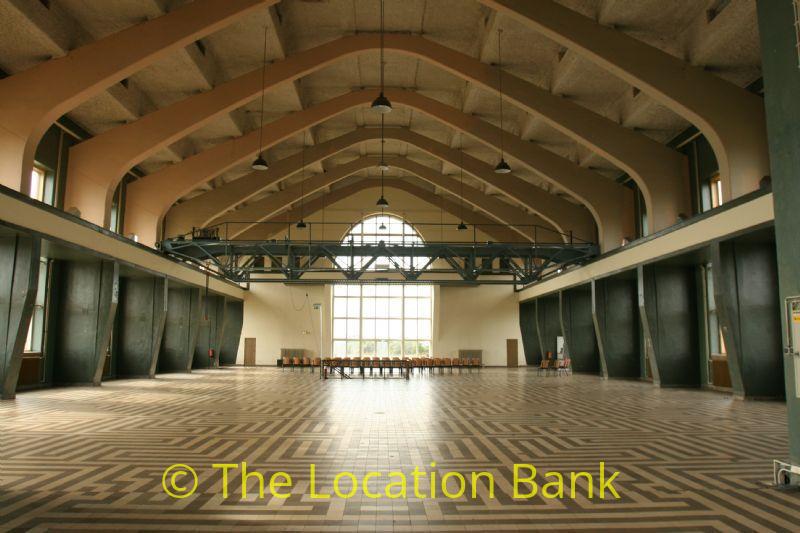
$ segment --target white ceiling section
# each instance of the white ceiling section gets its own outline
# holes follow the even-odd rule
[[[265,24],[268,30],[268,62],[345,36],[380,30],[380,0],[283,0],[262,17],[248,17],[144,69],[70,112],[68,116],[92,134],[99,133],[260,67]],[[498,29],[502,29],[503,66],[507,71],[663,143],[690,125],[683,119],[593,63],[504,16],[497,15],[474,0],[385,0],[387,32],[419,35],[489,63],[498,63]],[[559,0],[563,5],[744,87],[761,77],[755,0]],[[0,68],[12,75],[98,38],[163,14],[187,2],[179,0],[0,0]],[[265,123],[358,88],[380,86],[378,50],[344,58],[294,83],[285,83],[266,93]],[[499,97],[425,61],[386,50],[386,86],[414,90],[499,126]],[[256,100],[218,119],[139,164],[146,174],[258,127],[260,100]],[[621,174],[613,165],[507,101],[503,126],[510,132],[613,179]],[[457,148],[462,138],[449,127],[421,113],[398,105],[386,118],[386,127],[402,126]],[[364,108],[345,112],[312,128],[305,136],[308,144],[326,141],[360,127],[379,127],[381,116]],[[450,175],[458,170],[404,143],[388,140],[384,146],[388,155],[403,155]],[[363,155],[380,154],[379,140],[351,148],[309,168],[316,173]],[[269,149],[267,159],[278,160],[298,152],[305,138],[299,134]],[[464,151],[494,166],[499,153],[465,136]],[[244,164],[229,171],[189,195],[220,186],[249,172]],[[533,173],[516,165],[515,174],[547,189]],[[468,179],[469,184],[485,190],[485,184]],[[289,186],[298,175],[271,190]],[[378,175],[377,168],[360,175]],[[388,176],[403,175],[397,169]]]

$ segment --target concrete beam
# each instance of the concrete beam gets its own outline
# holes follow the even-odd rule
[[[360,171],[377,166],[380,161],[379,157],[362,157],[337,167],[328,172],[305,179],[302,184],[296,183],[277,193],[213,220],[210,225],[222,225],[220,234],[227,238],[237,238],[260,222],[282,211],[288,206]],[[537,217],[533,217],[478,190],[466,185],[463,187],[465,200],[482,210],[502,224],[537,224],[546,227],[544,221]],[[459,182],[423,165],[404,158],[392,158],[386,160],[391,166],[407,171],[424,180],[449,191],[456,196],[461,193]],[[521,237],[532,242],[535,233],[532,229],[512,227],[518,234],[512,242],[519,241]],[[548,237],[542,230],[542,238]]]
[[[758,189],[760,179],[770,173],[764,106],[761,98],[698,67],[690,65],[671,55],[612,28],[601,25],[551,0],[528,1],[522,0],[479,0],[485,5],[524,24],[567,48],[586,57],[648,95],[697,126],[711,143],[720,166],[726,201]]]
[[[254,172],[217,189],[200,195],[179,204],[170,209],[165,219],[165,235],[172,236],[188,233],[194,227],[207,226],[213,219],[302,169],[303,159],[307,164],[321,160],[360,143],[380,138],[380,130],[361,128],[306,150],[305,156],[297,154],[276,162],[266,172]],[[463,154],[463,167],[466,173],[495,188],[510,198],[521,203],[541,216],[559,231],[566,234],[572,232],[575,237],[590,241],[595,241],[596,229],[589,211],[580,206],[551,194],[518,177],[494,173],[491,166],[467,154]],[[462,162],[459,151],[405,128],[390,128],[385,131],[385,137],[411,144],[432,155],[457,166]]]
[[[388,191],[395,189],[405,191],[430,204],[441,208],[450,214],[457,217],[461,216],[461,206],[456,202],[439,197],[430,191],[415,184],[402,180],[392,179],[387,182],[384,188]],[[309,216],[318,211],[324,206],[329,206],[358,192],[368,189],[379,188],[377,180],[367,178],[332,191],[326,194],[324,199],[317,198],[304,205],[302,212],[304,216]],[[285,230],[287,226],[278,224],[300,220],[300,208],[295,208],[265,220],[265,224],[253,228],[240,235],[241,240],[263,240],[271,238]],[[482,232],[490,236],[498,242],[511,242],[518,238],[516,233],[508,228],[496,225],[495,221],[484,215],[470,210],[465,210],[463,214],[466,223],[479,227]]]
[[[385,94],[395,102],[414,107],[492,146],[499,146],[502,134],[506,153],[554,184],[564,188],[587,206],[597,222],[601,243],[620,243],[629,233],[633,223],[631,190],[617,184],[552,153],[525,142],[485,122],[411,91],[387,90]],[[202,183],[232,167],[250,159],[260,151],[258,129],[238,139],[217,145],[178,164],[173,165],[130,184],[127,190],[126,233],[138,234],[142,243],[154,245],[161,219],[176,200]],[[284,117],[264,126],[264,145],[269,146],[349,109],[368,103],[375,97],[374,91],[355,91],[332,99],[309,109]]]
[[[23,191],[28,189],[35,150],[46,129],[62,115],[119,81],[166,55],[226,26],[235,19],[278,0],[231,0],[223,3],[212,0],[198,0],[159,18],[142,23],[79,48],[60,58],[51,60],[0,81],[0,180],[0,184]],[[77,205],[73,202],[64,205]]]
[[[53,276],[58,284],[57,328],[54,352],[54,366],[53,383],[60,384],[100,385],[118,302],[119,286],[119,266],[117,262],[106,261],[81,262],[77,261],[57,261],[57,274]]]
[[[0,350],[0,399],[14,399],[28,330],[31,320],[38,286],[39,266],[41,243],[39,238],[16,235],[0,236]]]
[[[160,352],[157,363],[157,369],[159,373],[170,372],[190,372],[197,342],[200,324],[203,302],[203,293],[201,288],[170,288],[168,292],[166,317]]]
[[[121,292],[119,309],[120,319],[119,324],[117,372],[119,377],[145,377],[154,378],[165,325],[167,311],[168,285],[166,278],[157,278],[145,278],[123,279],[121,283]]]

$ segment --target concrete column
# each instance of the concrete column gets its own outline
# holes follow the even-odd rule
[[[764,78],[766,93],[766,104],[775,210],[775,230],[779,284],[778,302],[783,310],[784,298],[800,294],[800,266],[796,260],[800,255],[800,234],[797,230],[800,220],[798,205],[800,197],[800,101],[797,96],[800,92],[800,71],[791,3],[759,0],[757,4],[761,39]],[[794,464],[800,464],[800,358],[786,356],[783,361],[786,379],[785,387],[789,420],[790,457]],[[784,329],[787,322],[785,315],[781,321]],[[785,330],[783,339],[787,338]]]
[[[39,265],[41,242],[39,238],[16,235],[0,236],[0,348],[2,352],[0,363],[0,399],[14,399],[28,330],[31,319],[38,286]]]
[[[235,365],[237,357],[238,350],[243,324],[244,301],[235,300],[227,300],[225,313],[226,321],[219,354],[219,362],[220,366],[227,365]]]
[[[567,351],[572,363],[573,371],[583,373],[598,374],[600,370],[600,359],[592,315],[592,297],[591,284],[566,290],[561,292],[561,315]]]
[[[784,396],[784,371],[781,350],[781,335],[780,310],[778,305],[777,270],[774,243],[742,240],[725,242],[712,245],[711,254],[714,283],[714,295],[727,354],[733,392],[738,396],[746,398],[780,398]]]
[[[226,297],[217,295],[207,295],[205,299],[204,309],[201,317],[199,331],[192,364],[192,368],[200,369],[207,368],[215,368],[219,366],[220,349],[226,326]],[[209,350],[214,350],[214,358],[209,357]]]
[[[119,377],[154,377],[157,365],[167,313],[168,285],[166,278],[158,277],[156,278],[139,278],[123,279],[121,283],[121,293],[119,309],[120,316],[119,325],[117,373]]]
[[[168,288],[167,309],[165,324],[157,366],[158,372],[190,372],[200,326],[203,301],[203,293],[201,289],[193,288]]]
[[[601,362],[602,374],[607,378],[640,378],[639,337],[639,323],[637,301],[636,280],[627,274],[593,281],[592,286],[592,310]]]
[[[58,321],[54,353],[53,383],[57,384],[100,385],[118,302],[119,284],[119,266],[117,262],[106,261],[96,262],[67,261],[60,263],[58,279],[59,286]]]
[[[649,360],[654,384],[666,387],[674,386],[695,387],[700,386],[700,359],[698,349],[698,320],[696,299],[700,293],[696,284],[695,267],[683,265],[655,265],[640,266],[637,270],[639,311],[644,339],[645,355]]]
[[[44,62],[34,67],[0,81],[0,184],[19,190],[28,190],[35,150],[46,129],[62,115],[100,93],[108,87],[176,50],[226,26],[236,19],[264,6],[274,4],[278,0],[199,0],[186,5],[164,16],[141,23],[72,51],[63,57]],[[77,205],[68,191],[67,207]]]

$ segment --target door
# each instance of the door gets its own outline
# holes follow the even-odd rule
[[[507,367],[512,368],[518,368],[518,339],[507,339]]]
[[[256,366],[256,338],[244,338],[244,367],[251,367]]]

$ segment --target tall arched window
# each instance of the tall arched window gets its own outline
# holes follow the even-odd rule
[[[433,288],[429,285],[413,284],[350,284],[333,286],[333,357],[427,357],[431,355],[432,341]],[[367,244],[383,241],[387,243],[418,244],[423,242],[416,230],[400,218],[388,215],[374,215],[366,218],[353,226],[344,238],[342,243]],[[385,270],[393,267],[388,260],[382,258],[369,266],[369,270]],[[354,261],[354,268],[361,268],[367,258],[357,257]],[[414,258],[415,266],[420,267],[428,260]],[[337,260],[342,266],[349,265],[350,257]],[[410,260],[403,260],[403,269],[411,265]]]

